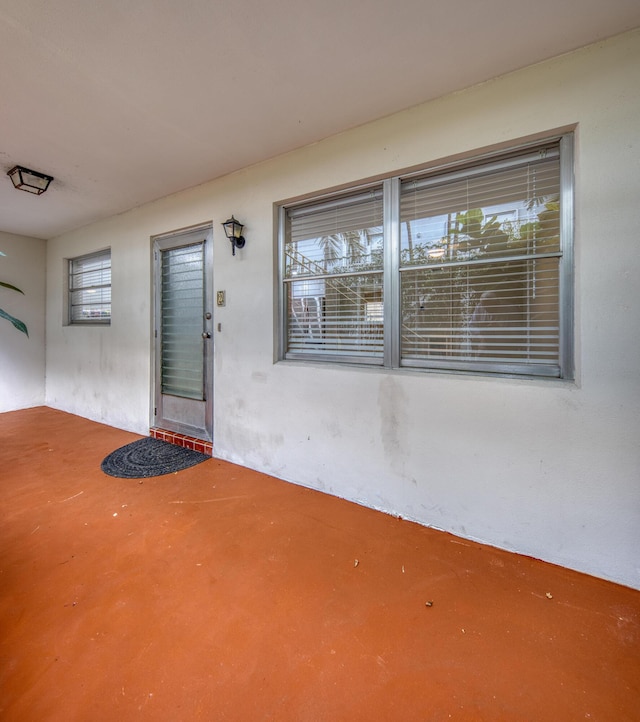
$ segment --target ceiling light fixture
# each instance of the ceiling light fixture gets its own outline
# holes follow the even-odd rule
[[[51,176],[19,166],[16,166],[6,173],[11,179],[15,188],[21,190],[34,194],[39,195],[45,192],[53,179]]]
[[[222,224],[226,235],[232,244],[232,255],[235,255],[236,248],[240,249],[244,247],[246,241],[244,237],[242,236],[243,224],[236,220],[233,216]]]

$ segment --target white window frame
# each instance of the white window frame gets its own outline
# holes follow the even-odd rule
[[[362,183],[336,193],[326,192],[311,198],[278,204],[278,315],[277,360],[309,361],[357,365],[376,365],[387,369],[408,368],[419,370],[486,374],[502,376],[555,378],[570,380],[574,378],[573,299],[573,245],[574,221],[573,132],[549,136],[534,142],[515,145],[507,151],[482,154],[461,162],[443,163],[435,167],[404,174],[400,173],[372,183]],[[557,146],[559,154],[559,252],[555,254],[558,259],[558,347],[557,364],[538,364],[515,361],[511,363],[491,362],[476,363],[426,359],[414,360],[401,358],[401,272],[400,262],[401,250],[400,202],[402,183],[416,178],[437,184],[439,177],[450,179],[455,172],[468,172],[470,168],[509,163],[526,153],[546,153],[545,148]],[[357,358],[320,351],[316,353],[296,353],[288,350],[287,286],[293,282],[291,278],[286,278],[285,251],[288,238],[289,214],[314,205],[337,203],[353,194],[381,188],[383,197],[384,266],[383,277],[384,352],[382,358]]]
[[[107,248],[99,251],[68,259],[67,288],[67,324],[76,326],[99,325],[111,325],[111,249]],[[89,302],[80,305],[75,300],[81,292],[95,293],[98,299],[94,305]],[[81,305],[95,306],[94,313],[90,313],[85,317],[79,317],[73,310]],[[108,291],[108,313],[104,311],[105,302],[102,300]],[[93,279],[90,278],[90,274],[97,274],[101,277]],[[99,264],[100,268],[96,269],[94,264]]]

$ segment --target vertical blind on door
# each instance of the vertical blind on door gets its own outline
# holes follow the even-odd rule
[[[161,347],[162,353],[161,376],[162,393],[197,400],[204,400],[203,319],[203,297],[204,291],[203,242],[183,247],[162,251],[161,262],[162,277],[161,332]]]

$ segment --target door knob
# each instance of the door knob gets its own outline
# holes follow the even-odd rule
[[[211,334],[210,333],[205,331],[206,332],[202,332],[202,337],[203,339],[207,339],[211,338]]]

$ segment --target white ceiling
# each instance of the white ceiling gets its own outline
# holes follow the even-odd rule
[[[639,26],[640,2],[634,0],[323,0],[57,0],[0,0],[0,231],[47,238],[203,182],[405,108]],[[49,190],[40,197],[15,190],[5,173],[17,163],[56,177]]]

